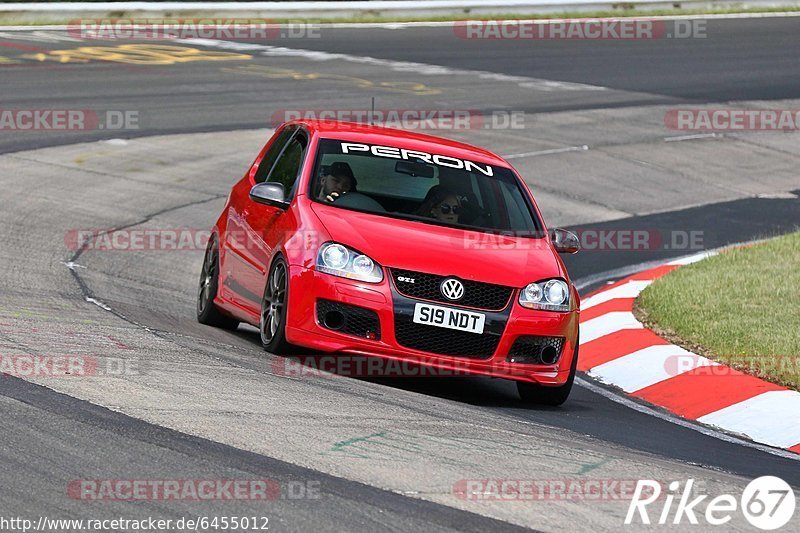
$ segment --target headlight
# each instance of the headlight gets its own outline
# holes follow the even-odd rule
[[[383,273],[380,266],[367,256],[338,243],[330,242],[323,244],[319,250],[316,261],[316,270],[341,277],[373,283],[377,283],[383,281]]]
[[[529,284],[520,292],[519,303],[524,307],[534,309],[565,312],[569,310],[570,306],[569,295],[569,287],[566,282],[560,279],[552,279],[550,280]]]
[[[349,250],[340,244],[330,243],[322,248],[320,252],[320,257],[323,264],[325,266],[332,269],[342,269],[346,267],[350,258]]]

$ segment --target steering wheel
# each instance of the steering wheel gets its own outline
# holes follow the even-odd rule
[[[339,206],[352,208],[361,210],[370,211],[386,212],[386,209],[377,201],[371,197],[365,194],[357,192],[350,192],[339,195],[334,198],[334,203]]]

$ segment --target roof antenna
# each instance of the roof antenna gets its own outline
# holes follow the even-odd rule
[[[375,98],[373,95],[371,98],[371,109],[370,114],[368,120],[368,125],[372,127],[372,122],[375,110]]]

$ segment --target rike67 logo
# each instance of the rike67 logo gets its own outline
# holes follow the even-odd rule
[[[793,517],[796,505],[795,495],[789,484],[776,476],[762,476],[751,481],[745,488],[739,499],[729,494],[719,495],[706,502],[708,495],[703,494],[699,495],[693,494],[694,479],[689,479],[681,488],[681,481],[670,482],[666,494],[662,494],[661,484],[653,480],[638,480],[624,523],[628,525],[638,523],[649,525],[653,523],[661,525],[699,524],[698,515],[708,524],[716,526],[727,524],[740,511],[751,525],[762,530],[776,530],[788,524]],[[700,510],[701,504],[705,505],[704,511]]]

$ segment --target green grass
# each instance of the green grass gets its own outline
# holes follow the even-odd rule
[[[662,9],[650,10],[622,9],[606,11],[518,14],[470,14],[470,13],[408,17],[365,13],[352,17],[335,17],[323,19],[310,18],[305,20],[299,17],[289,18],[270,18],[277,23],[298,22],[302,20],[321,23],[354,23],[447,21],[470,20],[500,20],[557,19],[588,18],[674,16],[709,14],[768,13],[789,12],[800,12],[800,7],[746,8],[732,6],[709,9]],[[15,16],[0,17],[0,25],[63,25],[75,19],[80,18],[80,14],[61,20],[26,18],[26,13]],[[121,11],[112,13],[113,18],[129,18],[132,14]],[[168,16],[189,18],[196,17],[196,13],[184,15],[171,13]]]
[[[639,295],[635,311],[638,318],[674,343],[719,362],[796,390],[800,389],[800,231],[756,245],[731,250],[700,262],[682,267],[657,280]]]

